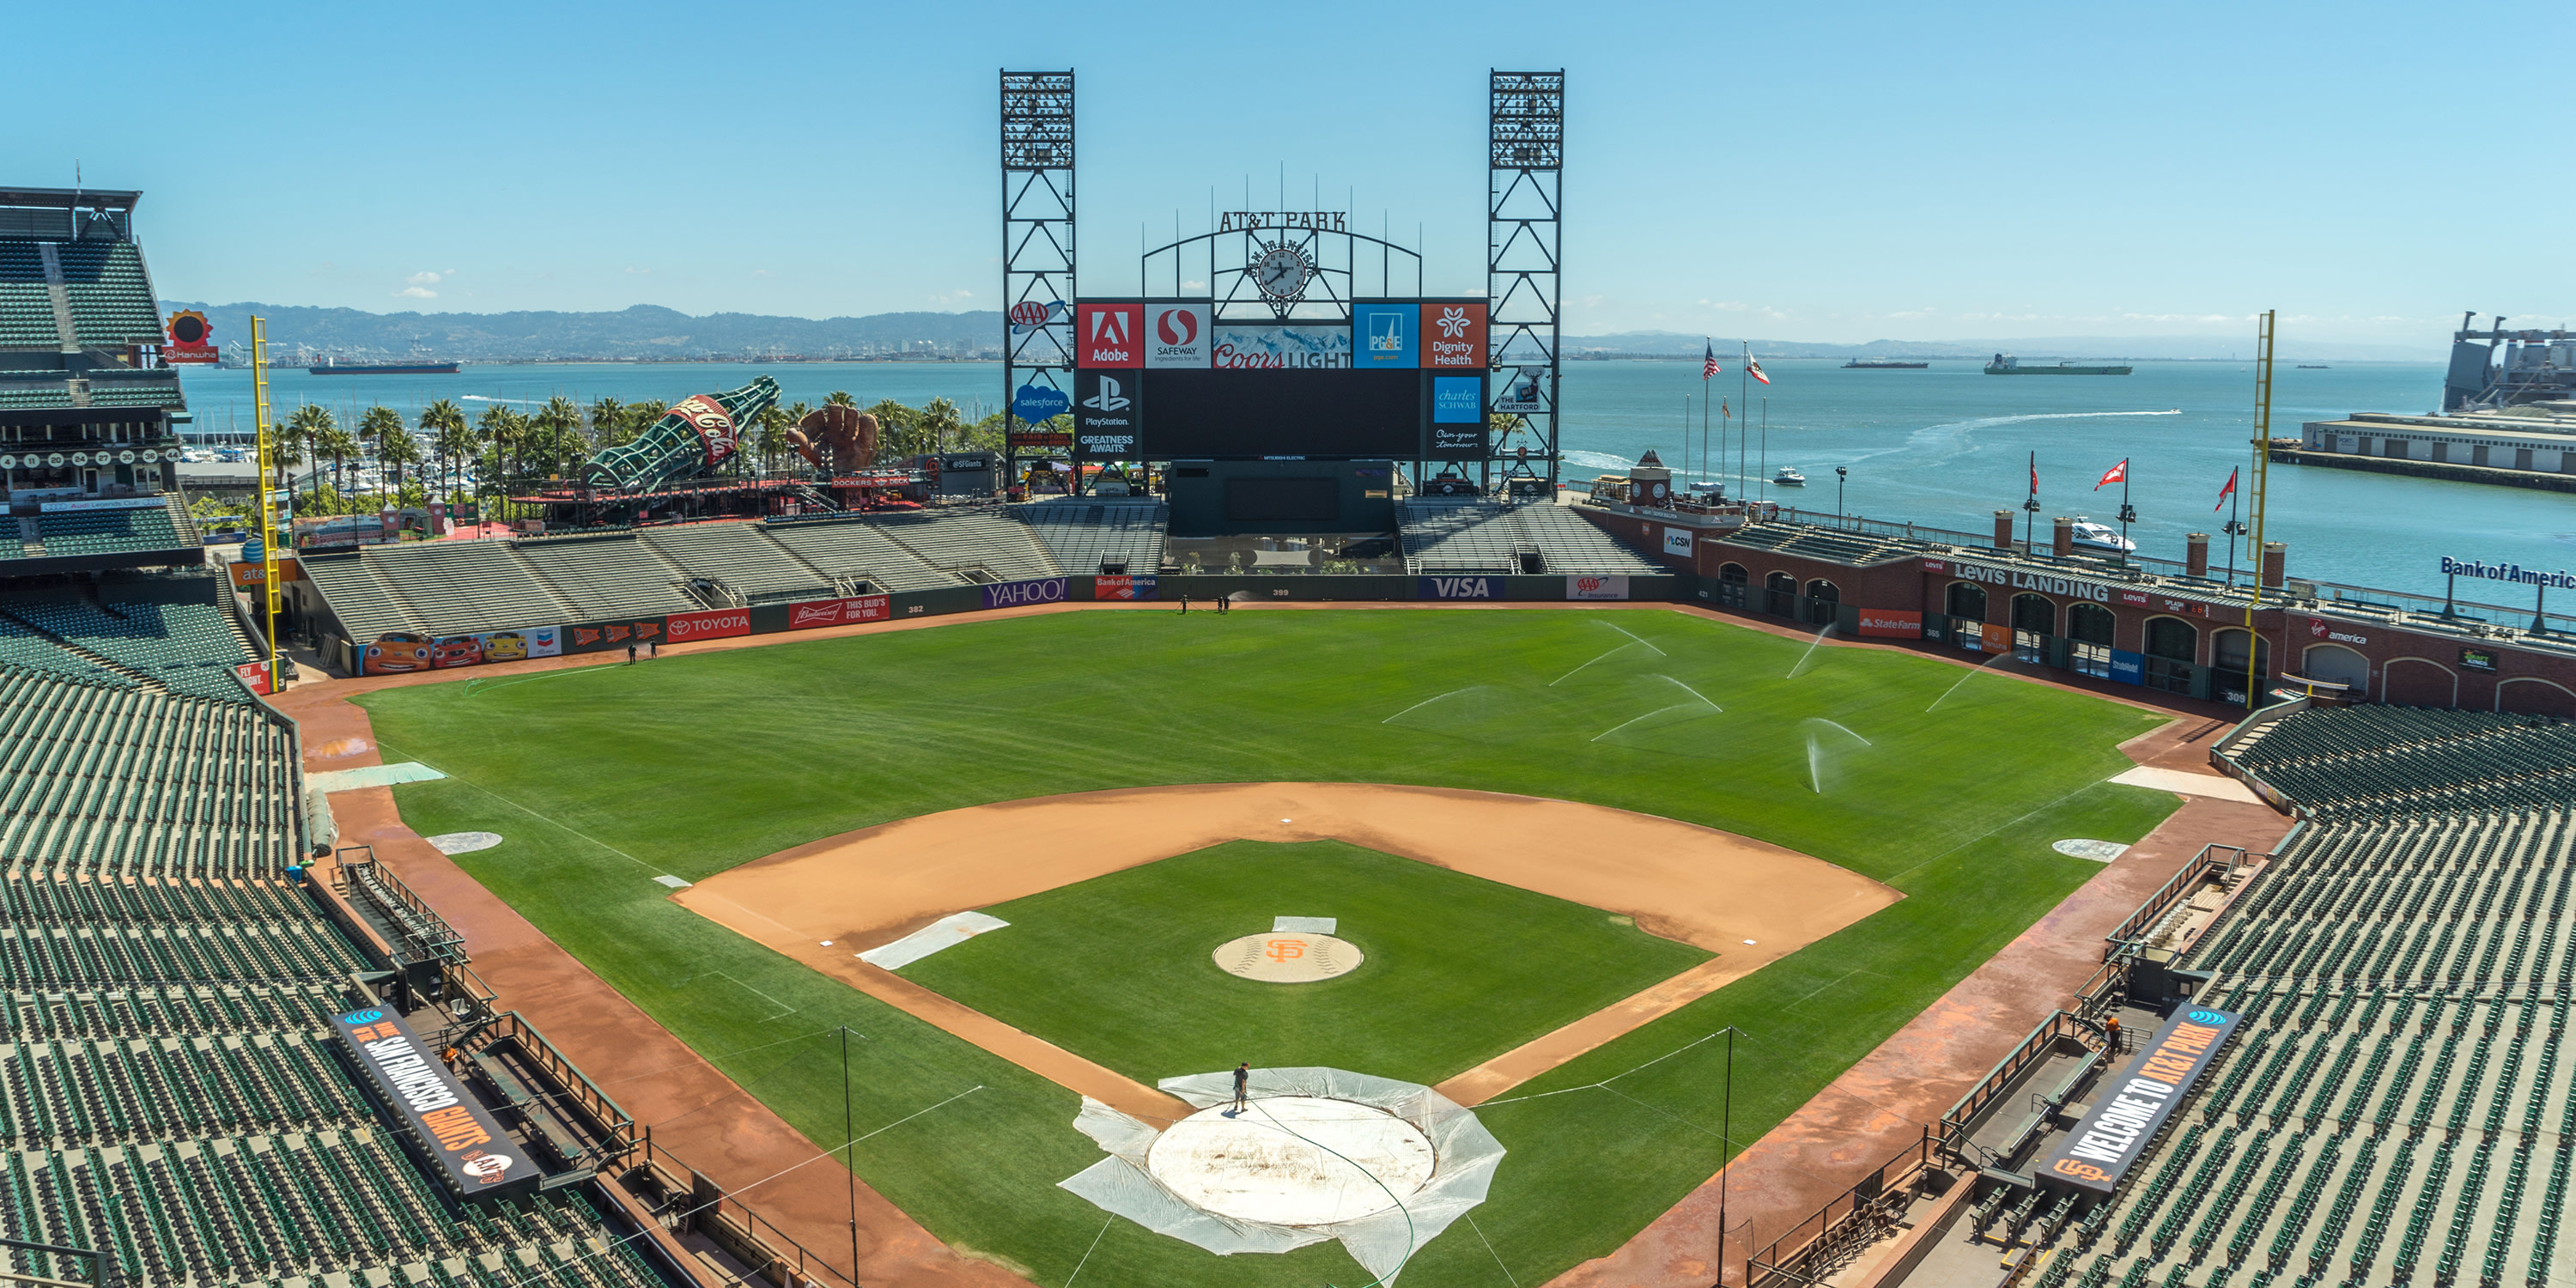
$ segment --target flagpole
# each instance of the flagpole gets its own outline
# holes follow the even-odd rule
[[[2241,529],[2239,519],[2241,503],[2241,493],[2236,486],[2237,475],[2232,471],[2228,494],[2230,503],[2230,521],[2226,529],[2230,538],[2227,570],[2227,585],[2232,588],[2238,535]]]
[[[1767,468],[1767,395],[1763,403],[1762,425],[1762,442],[1760,464],[1762,473],[1759,477],[1761,490],[1761,497],[1767,504],[1767,484],[1769,480],[1769,472]]]
[[[1742,342],[1742,362],[1739,367],[1740,401],[1749,400],[1749,376],[1750,366],[1749,339]],[[1738,481],[1742,479],[1745,461],[1745,435],[1738,434]]]

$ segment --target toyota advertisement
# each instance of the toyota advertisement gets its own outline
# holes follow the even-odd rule
[[[1079,300],[1072,311],[1076,344],[1073,448],[1084,459],[1485,459],[1491,450],[1486,424],[1495,390],[1488,378],[1488,303],[1482,299],[1372,300],[1352,303],[1348,322],[1267,315],[1206,299]]]

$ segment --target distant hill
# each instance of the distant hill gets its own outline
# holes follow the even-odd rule
[[[1873,357],[1914,360],[1986,360],[1999,351],[2027,359],[2246,360],[2253,356],[2254,338],[2245,337],[2059,337],[1984,339],[1942,342],[1883,339],[1857,345],[1752,339],[1753,352],[1760,357],[1840,358]],[[1704,338],[1664,330],[1564,338],[1566,357],[1700,357]],[[2440,350],[2400,345],[2283,341],[2276,348],[2279,361],[2439,361],[2445,356]],[[1722,359],[1741,350],[1739,337],[1717,337],[1713,345]]]
[[[485,362],[596,359],[682,359],[778,355],[821,357],[887,356],[900,352],[958,357],[999,350],[1002,322],[999,312],[911,312],[819,319],[728,313],[697,317],[659,306],[639,305],[617,312],[404,313],[378,314],[356,310],[243,303],[211,305],[167,299],[163,309],[194,308],[208,315],[216,342],[227,347],[247,341],[250,315],[263,316],[272,353],[282,360],[296,358],[299,348],[351,360],[418,356]]]

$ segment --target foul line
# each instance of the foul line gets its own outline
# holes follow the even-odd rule
[[[1502,1269],[1513,1288],[1517,1288],[1517,1280],[1508,1269],[1487,1237],[1482,1234],[1481,1228],[1474,1220],[1471,1211],[1462,1213],[1468,1220],[1471,1227],[1477,1234],[1497,1263],[1498,1268]]]
[[[448,773],[447,777],[470,787],[540,821],[564,831],[623,858],[657,875],[662,875],[661,870],[654,865],[646,863],[630,854],[516,802],[462,775]],[[379,739],[379,750],[395,750]]]
[[[1078,1263],[1074,1272],[1068,1276],[1065,1288],[1069,1288],[1087,1263],[1088,1259],[1117,1217],[1113,1214],[1104,1224],[1092,1243]]]

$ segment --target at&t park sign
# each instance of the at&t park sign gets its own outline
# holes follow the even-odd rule
[[[1332,211],[1244,211],[1222,213],[1217,232],[1226,232],[1289,229],[1337,233],[1347,233],[1346,212]]]

